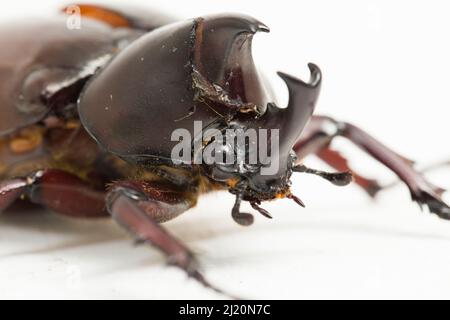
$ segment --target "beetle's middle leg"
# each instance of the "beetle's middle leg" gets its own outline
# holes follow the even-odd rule
[[[435,186],[426,180],[423,174],[414,169],[412,161],[398,154],[359,128],[351,124],[344,122],[339,122],[331,118],[322,116],[314,116],[305,131],[305,133],[295,145],[294,150],[300,159],[310,154],[316,154],[321,158],[339,170],[349,170],[346,160],[337,153],[329,148],[330,143],[334,137],[340,136],[348,139],[352,142],[395,173],[407,186],[411,193],[412,199],[421,205],[424,204],[428,206],[430,211],[445,219],[450,219],[450,207],[441,198],[442,194],[445,190]],[[379,186],[376,182],[369,180],[357,175],[358,183],[366,189],[375,188],[374,191],[378,190]],[[368,186],[364,185],[369,182]]]

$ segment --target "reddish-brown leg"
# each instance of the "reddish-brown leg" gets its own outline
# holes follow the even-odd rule
[[[105,192],[100,190],[96,190],[86,182],[71,174],[60,170],[50,169],[35,172],[26,177],[5,181],[0,184],[0,211],[13,204],[19,197],[23,196],[32,202],[53,210],[57,213],[74,217],[99,217],[108,216],[105,206]]]
[[[349,123],[336,121],[332,118],[320,116],[314,116],[304,135],[293,148],[300,158],[312,153],[317,153],[320,157],[340,170],[344,167],[349,168],[346,162],[342,161],[342,157],[327,151],[323,152],[323,150],[327,150],[332,139],[337,136],[345,137],[395,173],[407,186],[411,193],[412,199],[421,205],[425,204],[429,207],[430,211],[445,219],[450,219],[450,207],[443,201],[441,197],[444,190],[435,186],[426,180],[423,174],[415,170],[412,161],[396,153],[359,128]],[[360,186],[364,186],[360,180]]]
[[[195,200],[189,200],[188,195],[186,192],[174,186],[152,182],[126,181],[115,184],[108,193],[107,200],[107,207],[112,217],[134,237],[138,243],[147,243],[157,248],[167,256],[169,264],[179,267],[186,272],[188,276],[193,278],[205,286],[223,294],[224,292],[211,285],[204,277],[200,271],[196,260],[192,252],[177,239],[168,233],[158,222],[163,222],[177,216],[193,206]]]
[[[71,174],[60,170],[48,169],[33,173],[26,177],[11,180],[0,183],[0,212],[12,204],[23,195],[32,202],[53,210],[57,213],[74,217],[101,217],[111,215],[115,220],[135,237],[137,242],[150,244],[161,250],[168,258],[169,263],[182,269],[189,275],[207,287],[220,293],[224,292],[210,285],[199,270],[195,257],[182,243],[168,233],[158,224],[174,218],[194,205],[195,199],[182,189],[168,184],[149,182],[122,181],[115,184],[105,197],[105,191],[95,189],[86,182]]]
[[[0,183],[0,213],[9,207],[23,194],[26,187],[27,183],[25,179],[15,179],[11,180],[7,180]]]
[[[86,182],[71,174],[63,171],[50,169],[38,172],[34,176],[34,181],[30,186],[28,190],[28,195],[32,203],[40,204],[58,213],[73,217],[82,218],[87,218],[106,217],[108,214],[105,208],[105,191],[101,190],[95,189]]]

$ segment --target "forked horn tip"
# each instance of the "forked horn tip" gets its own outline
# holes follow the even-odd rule
[[[284,80],[287,84],[300,85],[308,87],[315,88],[319,85],[320,85],[322,78],[322,74],[320,69],[316,64],[312,63],[308,63],[308,67],[310,71],[310,79],[308,83],[304,82],[304,81],[286,73],[279,71],[277,73],[278,76]]]

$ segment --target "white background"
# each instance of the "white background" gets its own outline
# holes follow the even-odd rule
[[[245,298],[450,298],[450,223],[420,212],[419,207],[411,202],[405,186],[398,186],[380,194],[375,203],[356,187],[337,188],[317,178],[302,175],[294,177],[293,191],[307,204],[306,210],[285,199],[264,205],[275,217],[270,221],[257,215],[256,224],[249,228],[238,227],[229,216],[233,198],[224,192],[204,197],[197,207],[169,224],[167,228],[197,252],[207,277],[220,287]],[[241,12],[255,16],[271,28],[272,32],[255,37],[255,59],[268,75],[280,70],[308,78],[306,63],[312,61],[320,66],[324,75],[323,88],[317,111],[358,124],[396,150],[424,165],[450,158],[449,142],[450,98],[449,94],[450,54],[450,5],[443,1],[318,1],[155,0],[141,2],[184,19],[212,12]],[[46,213],[42,215],[12,215],[0,217],[0,298],[222,298],[185,277],[183,273],[174,268],[165,268],[163,257],[155,250],[144,247],[134,248],[127,235],[110,221],[76,221]],[[2,4],[0,18],[4,21],[54,13],[64,2],[58,1],[15,1]],[[352,157],[352,167],[388,182],[394,177],[345,141],[338,141],[334,146],[344,148]],[[433,174],[433,178],[442,185],[450,188],[448,169]],[[274,77],[275,84],[286,102],[286,88]],[[140,1],[100,1],[136,4]],[[313,159],[310,164],[323,166]]]

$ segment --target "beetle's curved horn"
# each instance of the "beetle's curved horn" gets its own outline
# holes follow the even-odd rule
[[[280,135],[283,137],[283,143],[290,143],[289,147],[292,147],[313,113],[321,87],[322,74],[318,66],[310,62],[308,65],[311,73],[310,81],[306,82],[282,72],[278,72],[278,74],[284,81],[288,87],[289,97],[289,102],[287,108],[282,110],[281,115],[283,118]]]
[[[215,15],[208,18],[199,18],[194,20],[192,51],[193,80],[198,96],[224,105],[228,103],[228,107],[240,109],[241,112],[255,112],[259,114],[263,114],[269,101],[266,97],[265,90],[253,60],[252,53],[252,44],[253,36],[258,32],[269,32],[269,28],[261,22],[249,16],[243,15],[232,16],[226,15]]]
[[[285,73],[281,72],[277,73],[284,81],[288,87],[289,93],[289,98],[288,110],[293,109],[300,106],[306,103],[314,104],[318,96],[320,89],[321,84],[322,76],[321,72],[318,66],[312,63],[308,63],[308,67],[311,73],[309,82],[305,82],[302,80]],[[296,100],[300,99],[300,101]]]
[[[289,94],[289,102],[287,108],[280,108],[273,103],[268,104],[266,113],[255,121],[248,123],[248,127],[252,127],[257,129],[261,128],[273,130],[278,130],[279,143],[272,144],[272,140],[267,147],[270,148],[271,158],[271,163],[278,162],[278,175],[286,174],[286,170],[292,166],[291,159],[291,152],[293,147],[308,121],[313,113],[320,90],[322,76],[319,68],[314,64],[311,63],[308,65],[311,72],[311,78],[309,82],[305,82],[292,76],[279,72],[278,74],[285,82],[288,88]],[[273,146],[277,146],[277,150],[271,150]],[[271,139],[274,137],[271,132]],[[272,178],[277,175],[271,175]]]

